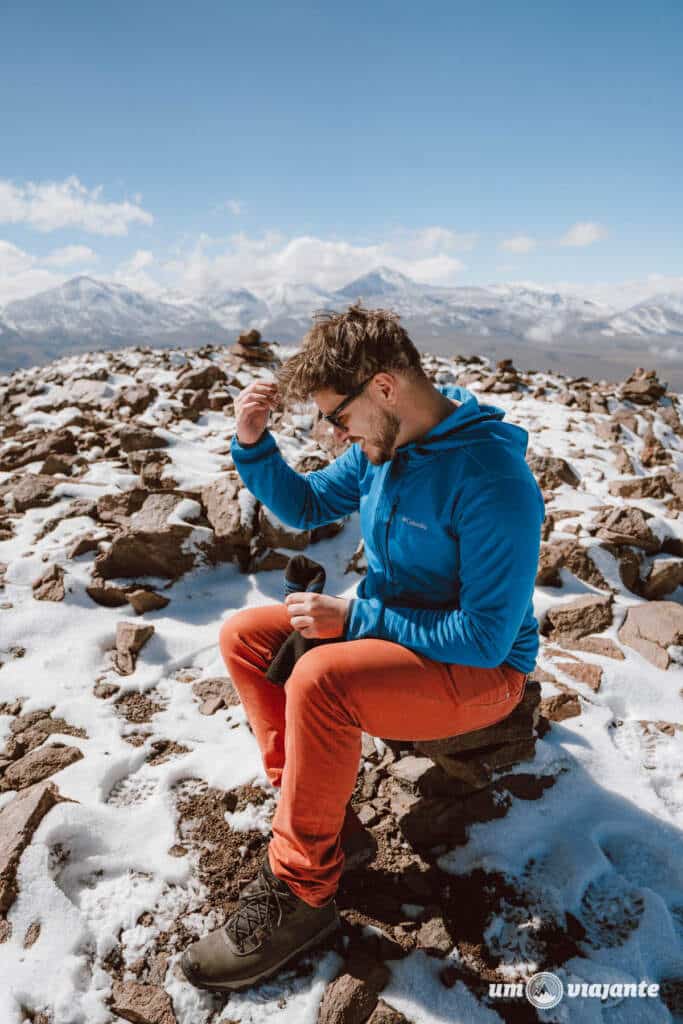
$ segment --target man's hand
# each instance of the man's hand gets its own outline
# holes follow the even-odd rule
[[[305,638],[328,639],[343,636],[345,618],[350,600],[307,591],[292,593],[284,599],[289,613],[292,626]]]
[[[247,444],[252,444],[258,441],[266,428],[269,412],[281,406],[281,401],[277,386],[274,382],[264,381],[253,381],[234,398],[234,409],[236,421],[236,432],[239,442]]]

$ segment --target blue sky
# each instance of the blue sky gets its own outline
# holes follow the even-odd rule
[[[514,280],[570,287],[611,298],[682,287],[683,74],[680,53],[683,7],[679,2],[531,2],[286,4],[120,2],[114,5],[6,0],[0,9],[0,279],[0,303],[86,271],[150,290],[163,285],[194,293],[207,287],[270,286],[286,280],[337,286],[380,263],[437,284],[485,284]]]

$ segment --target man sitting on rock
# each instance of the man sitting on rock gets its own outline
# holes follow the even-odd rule
[[[361,733],[396,740],[438,739],[480,729],[506,718],[522,700],[526,678],[535,665],[539,642],[533,599],[544,510],[542,493],[524,458],[529,434],[521,427],[505,422],[503,409],[482,403],[463,386],[434,386],[422,368],[420,355],[394,313],[353,305],[344,313],[318,313],[299,350],[279,368],[276,382],[255,381],[235,399],[236,430],[230,451],[245,486],[284,523],[299,529],[313,528],[359,511],[368,569],[352,599],[307,591],[291,593],[283,603],[252,606],[230,616],[221,627],[219,646],[258,743],[268,779],[281,790],[268,849],[257,878],[241,892],[239,906],[223,927],[187,948],[182,969],[193,984],[215,990],[239,988],[266,978],[298,953],[317,944],[340,924],[335,896],[349,850],[356,852],[362,827],[350,805],[361,757]],[[287,464],[266,424],[271,408],[312,398],[338,440],[351,445],[326,468],[300,475]],[[264,676],[274,656],[294,629],[304,637],[339,641],[312,646],[297,659],[283,689]]]

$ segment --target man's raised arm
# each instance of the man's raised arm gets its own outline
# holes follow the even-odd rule
[[[266,427],[269,410],[277,403],[274,387],[266,382],[253,382],[235,399],[236,429],[231,444],[231,452],[236,469],[249,491],[287,525],[300,529],[309,529],[331,522],[359,509],[359,449],[354,445],[324,469],[304,475],[296,472],[284,459],[273,436]]]

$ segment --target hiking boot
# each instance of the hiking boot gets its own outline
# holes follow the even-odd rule
[[[188,947],[181,958],[181,967],[188,981],[195,986],[212,991],[230,991],[255,984],[273,974],[296,955],[320,942],[341,924],[334,898],[321,907],[315,907],[298,898],[285,883],[272,873],[267,852],[257,878],[240,893],[238,909],[229,917],[225,925]]]

